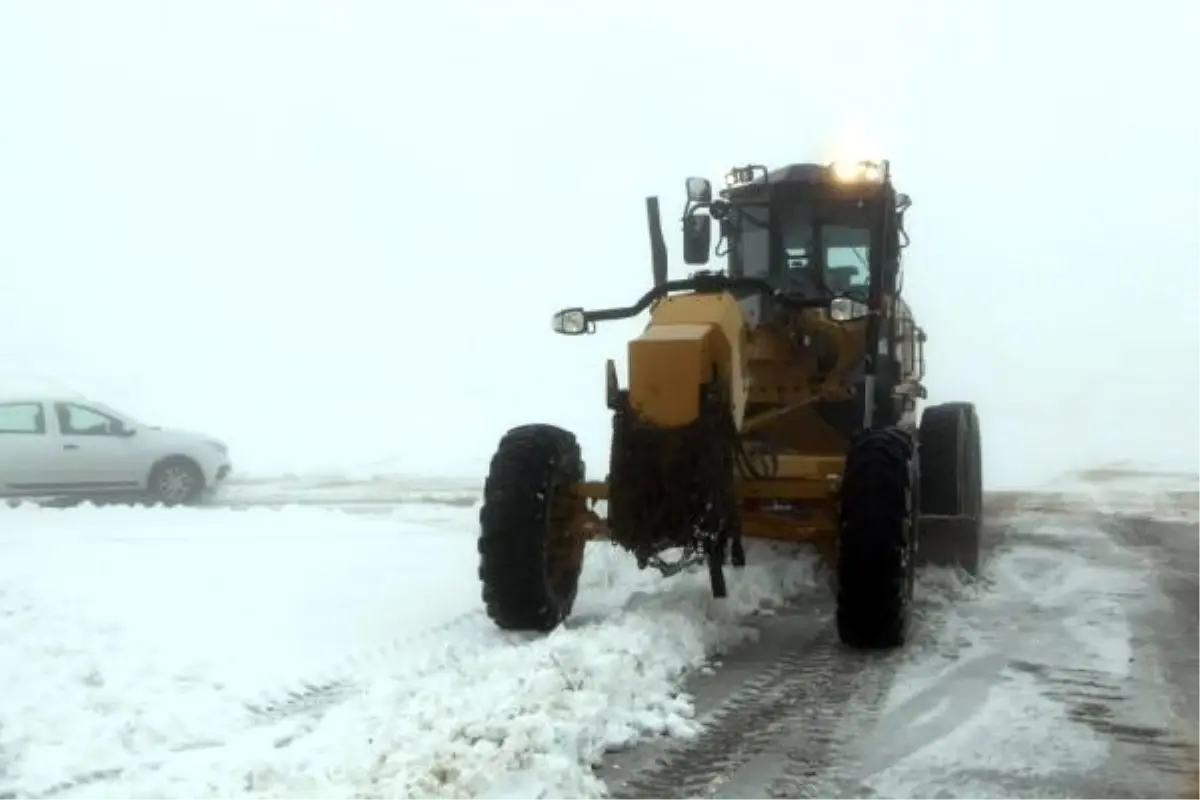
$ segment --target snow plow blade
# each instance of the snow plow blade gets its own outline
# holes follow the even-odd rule
[[[980,545],[982,521],[979,516],[957,515],[921,515],[920,520],[920,529],[916,554],[916,565],[957,566],[972,576],[978,576],[980,564]]]

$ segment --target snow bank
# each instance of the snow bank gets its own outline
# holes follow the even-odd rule
[[[590,768],[605,750],[651,734],[689,735],[695,730],[690,699],[678,693],[681,674],[754,632],[739,620],[813,583],[811,559],[762,543],[749,548],[750,567],[729,573],[730,597],[714,602],[704,572],[663,580],[606,544],[590,545],[576,612],[567,626],[544,638],[495,630],[479,610],[473,510],[443,508],[420,523],[405,515],[371,517],[295,507],[279,511],[96,509],[7,511],[0,541],[0,654],[6,690],[0,700],[0,749],[9,765],[0,792],[88,797],[117,796],[599,796],[603,790]]]
[[[387,657],[407,636],[477,611],[478,590],[470,569],[429,572],[413,569],[414,555],[456,565],[473,556],[475,544],[461,518],[457,531],[411,520],[367,518],[320,510],[222,511],[113,508],[52,511],[23,507],[4,512],[0,530],[0,645],[0,750],[7,765],[0,792],[37,793],[95,771],[115,771],[170,757],[172,753],[217,745],[256,720],[248,709],[312,685],[327,686],[353,678],[360,664]]]

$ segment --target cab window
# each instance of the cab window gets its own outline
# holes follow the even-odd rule
[[[827,224],[822,227],[822,238],[825,251],[825,260],[830,288],[835,292],[865,291],[869,286],[869,265],[870,231],[866,228]]]
[[[46,430],[45,412],[41,403],[0,403],[0,434],[45,434]]]
[[[770,235],[768,209],[764,207],[744,207],[739,214],[739,226],[736,242],[736,262],[731,274],[752,277],[766,278],[770,273]]]
[[[60,430],[63,435],[84,435],[99,436],[114,435],[120,427],[119,421],[115,418],[91,408],[81,405],[66,403],[57,403],[55,407]]]

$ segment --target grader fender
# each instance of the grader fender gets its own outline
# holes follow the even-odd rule
[[[717,376],[726,386],[739,388],[731,396],[734,425],[740,424],[744,408],[744,392],[740,391],[744,373],[744,323],[736,299],[728,292],[665,297],[654,306],[649,323],[642,334],[629,342],[628,349],[629,377],[629,401],[632,413],[641,421],[663,428],[677,429],[699,419],[702,388]]]

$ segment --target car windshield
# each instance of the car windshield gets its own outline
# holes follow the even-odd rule
[[[790,290],[812,296],[820,294],[822,283],[833,293],[858,293],[867,291],[869,283],[870,230],[865,227],[828,223],[814,223],[810,206],[796,206],[786,209],[779,215],[779,232],[783,263],[777,270],[770,269],[770,240],[767,208],[760,207],[742,207],[739,215],[738,238],[738,258],[742,275],[765,277],[772,274],[786,274]],[[815,258],[818,231],[822,248],[821,258]],[[825,275],[818,274],[823,263]]]

